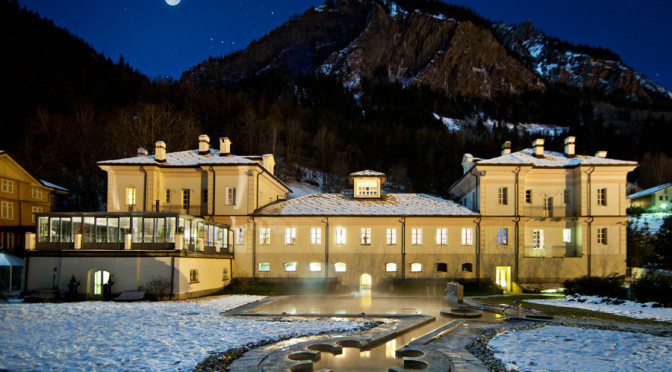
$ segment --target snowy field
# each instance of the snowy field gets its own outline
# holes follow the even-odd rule
[[[629,225],[634,227],[635,229],[640,230],[653,234],[657,234],[665,219],[671,215],[670,213],[645,213],[638,216],[634,217],[629,221]]]
[[[561,326],[549,326],[541,328],[521,331],[506,331],[489,340],[488,346],[495,352],[494,357],[501,360],[509,371],[669,371],[672,364],[672,338],[653,336],[647,334]]]
[[[275,322],[220,316],[221,312],[263,298],[255,296],[231,296],[198,301],[117,303],[111,302],[89,302],[58,304],[0,304],[0,339],[3,345],[0,355],[0,369],[17,370],[190,370],[199,362],[208,357],[210,352],[221,351],[264,340],[326,332],[338,332],[351,330],[361,326],[362,322],[341,320],[295,320],[291,322]]]
[[[668,308],[652,307],[653,303],[640,303],[629,301],[624,301],[624,303],[619,305],[608,304],[603,302],[604,298],[592,296],[578,296],[576,297],[568,296],[564,299],[542,300],[523,300],[526,302],[554,306],[584,309],[593,311],[613,314],[628,317],[642,319],[649,319],[668,322],[672,322],[672,308]]]

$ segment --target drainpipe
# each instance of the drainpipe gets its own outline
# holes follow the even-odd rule
[[[520,220],[519,209],[519,174],[521,170],[521,167],[517,167],[514,171],[515,177],[514,185],[515,183],[514,192],[515,193],[514,200],[514,220],[515,224],[514,229],[514,260],[513,281],[518,282],[519,268],[519,257],[520,253],[519,246],[519,224]]]
[[[401,278],[405,280],[405,254],[406,256],[405,247],[405,217],[402,217],[400,221],[402,225],[401,226]]]
[[[253,227],[252,234],[252,249],[253,253],[252,262],[252,271],[253,279],[257,280],[256,279],[256,241],[257,237],[256,226],[256,221],[254,220],[254,216],[252,216],[252,223]]]
[[[173,299],[174,291],[174,284],[175,258],[173,255],[171,258],[171,291],[169,296],[169,300],[171,300]]]
[[[322,221],[325,225],[325,280],[328,284],[329,276],[329,219],[327,215]]]
[[[480,229],[481,217],[479,216],[473,221],[475,224],[475,251],[476,261],[475,259],[476,267],[476,279],[477,283],[480,282]]]
[[[212,213],[211,215],[215,216],[216,200],[216,174],[214,169],[211,165],[209,169],[212,172],[213,176],[213,189],[211,195],[212,193]]]
[[[141,165],[139,170],[144,173],[143,184],[143,202],[142,211],[146,211],[146,197],[147,191],[146,193],[147,187],[147,173],[143,166],[142,167]]]
[[[260,191],[259,182],[259,177],[261,173],[262,172],[258,172],[257,174],[256,181],[256,186],[255,184],[256,190],[256,206],[255,211],[259,209],[259,189]]]
[[[587,276],[590,278],[592,270],[591,264],[592,256],[592,230],[592,223],[594,219],[592,215],[592,209],[591,198],[592,192],[591,175],[594,171],[595,167],[591,167],[586,171],[587,177],[587,213],[588,217],[586,221],[587,223],[587,244],[586,248],[587,260]]]

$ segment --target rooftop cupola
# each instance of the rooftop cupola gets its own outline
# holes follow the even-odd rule
[[[208,135],[204,134],[203,134],[199,136],[199,153],[200,155],[204,155],[209,154],[210,144],[210,139]]]
[[[502,155],[507,155],[511,153],[511,142],[506,140],[502,146],[501,156]]]
[[[155,160],[158,162],[162,162],[160,163],[166,162],[166,143],[163,141],[157,141],[155,144]]]
[[[148,153],[147,149],[141,147],[137,149],[137,156],[140,157],[145,157],[149,154]]]
[[[565,155],[569,158],[571,158],[575,156],[575,137],[573,136],[568,136],[564,141],[564,151]]]
[[[544,156],[544,139],[536,139],[532,144],[533,149],[534,153],[534,156],[538,158],[543,158]]]
[[[602,158],[606,158],[607,156],[607,151],[603,151],[605,150],[601,151],[597,151],[595,155],[595,157]]]
[[[220,156],[226,156],[231,154],[230,148],[231,146],[231,142],[229,138],[227,137],[221,137],[219,138],[220,144]]]
[[[354,188],[354,198],[371,199],[381,197],[381,188],[385,181],[385,174],[383,173],[370,170],[363,170],[365,171],[354,172],[349,175],[349,179]]]

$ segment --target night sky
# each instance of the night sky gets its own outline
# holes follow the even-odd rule
[[[121,54],[129,64],[151,78],[168,75],[178,79],[183,71],[212,56],[220,56],[246,47],[250,42],[282,24],[295,14],[301,14],[310,7],[322,4],[323,0],[278,0],[245,1],[215,0],[166,0],[180,3],[172,7],[164,0],[18,0],[21,4],[85,40],[99,51],[116,61]],[[468,6],[484,17],[509,23],[517,23],[532,20],[535,26],[547,34],[570,42],[608,48],[620,55],[624,62],[668,89],[672,89],[672,73],[670,66],[672,51],[672,2],[665,0],[568,0],[562,1],[540,0],[456,0],[451,3]]]

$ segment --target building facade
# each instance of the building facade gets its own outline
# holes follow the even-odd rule
[[[672,184],[668,183],[661,185],[637,192],[627,196],[628,207],[642,208],[647,210],[664,212],[668,212],[670,209],[672,201]]]

